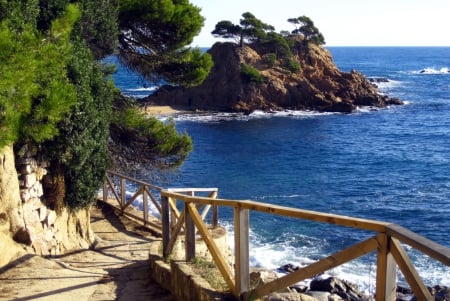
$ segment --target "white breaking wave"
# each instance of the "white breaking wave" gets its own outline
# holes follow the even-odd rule
[[[450,69],[447,67],[438,68],[432,67],[428,67],[420,70],[412,71],[413,74],[422,74],[426,75],[429,74],[433,75],[440,74],[449,74],[450,76]]]
[[[319,116],[324,116],[338,113],[327,112],[309,111],[301,111],[289,110],[279,111],[265,112],[257,110],[250,114],[238,113],[214,112],[205,112],[185,113],[177,114],[173,116],[174,120],[179,121],[183,121],[202,122],[206,123],[211,122],[218,122],[236,120],[241,121],[245,121],[261,119],[268,119],[274,117],[304,118],[309,118]],[[167,116],[163,116],[159,119],[167,119]]]
[[[136,98],[143,98],[148,96],[154,93],[158,88],[157,86],[152,86],[148,87],[143,87],[131,88],[123,89],[122,92],[123,94]]]

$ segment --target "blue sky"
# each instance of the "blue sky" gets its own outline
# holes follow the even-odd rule
[[[295,29],[286,19],[306,15],[312,19],[325,38],[327,46],[450,46],[450,0],[324,0],[277,0],[273,1],[259,0],[190,0],[190,2],[202,9],[201,14],[207,19],[200,35],[195,38],[191,46],[207,47],[219,40],[211,35],[216,23],[222,20],[228,20],[238,24],[242,14],[249,11],[264,22],[273,25],[277,31]]]

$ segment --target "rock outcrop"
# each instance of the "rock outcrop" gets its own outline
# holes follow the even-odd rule
[[[351,112],[359,106],[370,106],[381,107],[393,104],[403,104],[400,100],[390,98],[380,94],[375,84],[371,83],[366,77],[357,71],[341,72],[334,63],[330,52],[324,48],[313,44],[306,45],[298,40],[292,48],[291,62],[299,68],[293,69],[286,65],[286,61],[277,60],[273,50],[262,47],[255,43],[241,47],[232,43],[216,43],[209,51],[213,58],[215,65],[206,80],[199,86],[190,88],[163,86],[157,92],[142,100],[147,105],[179,105],[189,107],[193,110],[207,110],[241,112],[249,113],[255,110],[272,111],[288,109],[297,110],[311,110],[341,112]],[[242,66],[249,66],[258,72],[263,80],[255,81],[244,78],[242,70]]]

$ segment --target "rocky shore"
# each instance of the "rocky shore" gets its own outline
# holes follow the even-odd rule
[[[374,296],[369,296],[365,294],[358,289],[357,285],[345,280],[340,279],[336,277],[331,277],[323,278],[317,277],[312,280],[308,286],[304,285],[295,285],[290,287],[284,291],[272,294],[263,299],[273,301],[290,301],[294,300],[309,301],[338,301],[342,300],[349,301],[368,301],[375,300]],[[260,270],[258,271],[253,271],[251,278],[254,286],[271,281],[279,277],[275,271],[268,271]],[[445,286],[436,285],[428,288],[436,301],[445,301],[450,300],[450,288]],[[406,287],[398,286],[396,301],[418,301],[412,290]],[[291,264],[287,264],[278,268],[277,272],[282,273],[290,273],[300,268]]]
[[[206,80],[200,86],[187,88],[166,85],[140,102],[145,106],[157,105],[164,106],[181,106],[190,110],[236,112],[250,113],[256,110],[268,111],[293,110],[314,110],[328,112],[340,112],[349,113],[362,106],[384,107],[390,105],[400,105],[403,101],[380,94],[374,80],[370,80],[357,71],[345,72],[340,71],[333,61],[331,54],[326,48],[312,44],[306,46],[299,41],[293,48],[295,54],[292,59],[295,64],[299,66],[298,70],[289,70],[281,60],[270,61],[275,56],[271,49],[254,44],[241,47],[233,43],[217,43],[208,51],[212,56],[215,65]],[[246,68],[251,71],[255,79],[245,73]]]

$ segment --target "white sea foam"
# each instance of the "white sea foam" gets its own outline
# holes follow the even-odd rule
[[[143,98],[148,96],[154,93],[158,88],[158,86],[148,86],[150,87],[145,87],[127,88],[122,90],[122,93],[128,96],[130,96],[136,98]]]
[[[216,112],[204,112],[186,113],[176,114],[173,118],[177,121],[188,121],[209,123],[210,122],[218,122],[234,120],[247,121],[252,120],[273,118],[274,117],[304,118],[312,118],[312,117],[329,115],[338,113],[321,112],[315,111],[301,111],[289,110],[266,112],[256,110],[250,114],[238,113]],[[163,115],[160,119],[164,120],[168,117]]]
[[[389,95],[392,90],[398,87],[403,84],[404,84],[403,82],[394,80],[388,80],[387,82],[383,82],[377,83],[378,91],[379,89],[380,94],[385,95]]]
[[[450,69],[447,67],[435,68],[437,67],[427,67],[420,70],[416,70],[411,72],[411,73],[416,74],[432,75],[441,74],[446,74],[450,75]]]

